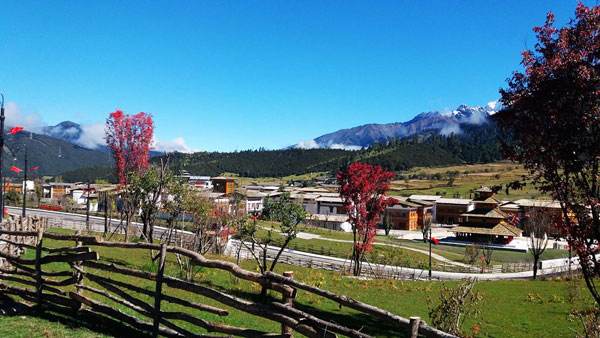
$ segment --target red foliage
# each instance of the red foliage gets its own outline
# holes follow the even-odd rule
[[[360,266],[365,253],[371,251],[373,242],[381,215],[387,206],[394,203],[394,199],[387,199],[384,195],[389,188],[390,182],[394,178],[394,173],[384,170],[379,166],[375,166],[364,163],[356,162],[351,164],[343,171],[337,172],[337,180],[340,185],[339,191],[344,203],[344,207],[348,215],[349,220],[353,227],[354,241],[353,259],[355,263],[355,274],[360,274]]]
[[[121,110],[117,110],[110,114],[106,122],[106,139],[108,147],[111,149],[114,159],[119,183],[123,185],[127,184],[127,175],[131,173],[142,172],[148,167],[149,161],[149,151],[153,136],[153,121],[151,115],[141,112],[134,115],[126,115]]]
[[[14,135],[15,135],[24,130],[24,128],[20,126],[16,126],[14,127],[9,130],[9,134]]]
[[[600,6],[587,7],[579,2],[576,11],[576,17],[563,28],[554,27],[554,14],[548,13],[545,25],[534,28],[538,41],[533,50],[524,51],[522,55],[523,72],[516,71],[509,81],[508,88],[501,90],[503,110],[495,115],[503,135],[504,150],[511,159],[521,162],[530,170],[534,183],[542,190],[549,193],[561,203],[563,220],[559,223],[571,246],[578,254],[587,286],[595,299],[600,305],[600,292],[595,285],[600,274],[600,248],[600,191],[599,187],[600,167]]]

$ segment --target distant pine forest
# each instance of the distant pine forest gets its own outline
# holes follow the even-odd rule
[[[313,149],[251,150],[231,152],[199,152],[191,154],[177,153],[167,155],[172,169],[176,172],[184,170],[194,175],[216,176],[226,172],[245,177],[281,177],[316,172],[335,172],[349,163],[359,161],[380,165],[389,170],[402,171],[418,166],[433,166],[452,165],[464,163],[483,163],[496,161],[502,159],[497,137],[497,130],[493,124],[477,125],[463,125],[461,133],[444,136],[433,132],[375,144],[366,149],[355,151],[336,149]],[[111,182],[116,181],[111,167],[94,166],[66,172],[62,175],[64,180],[70,182],[102,179]],[[152,158],[153,162],[165,160],[165,156]]]

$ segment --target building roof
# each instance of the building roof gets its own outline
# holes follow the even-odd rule
[[[335,197],[339,197],[341,195],[337,192],[321,192],[317,194],[321,195],[319,196]]]
[[[337,196],[338,197],[328,196],[321,196],[316,199],[319,202],[338,203],[343,203],[343,199],[341,197]]]
[[[520,199],[513,202],[514,203],[522,207],[535,207],[556,208],[561,208],[560,203],[560,202],[552,200],[542,200],[524,199]]]
[[[489,218],[494,219],[504,219],[509,215],[507,215],[499,209],[497,208],[491,210],[487,209],[476,208],[476,209],[470,211],[462,214],[460,216],[467,217]]]
[[[241,190],[237,192],[248,198],[263,198],[267,196],[267,194],[254,190]]]
[[[395,204],[397,205],[394,205],[386,208],[389,209],[402,210],[406,209],[415,210],[417,209],[417,206],[413,206],[400,204]]]
[[[517,204],[511,201],[505,201],[499,206],[501,209],[513,211],[518,211],[520,208],[521,207]]]
[[[437,195],[410,195],[409,198],[411,200],[431,201],[436,201],[442,198],[441,196]]]
[[[431,207],[436,203],[431,201],[415,200],[408,198],[407,201],[417,204],[418,204],[424,207]]]
[[[214,199],[219,198],[225,195],[224,193],[212,192],[208,191],[204,191],[200,193],[200,196],[205,197],[203,198]]]
[[[483,227],[459,226],[450,229],[451,232],[460,233],[466,233],[487,235],[508,236],[518,237],[522,235],[522,230],[504,221],[501,221],[493,227],[489,228]]]
[[[475,190],[475,192],[493,193],[491,192],[493,192],[489,187],[485,186],[481,186],[481,187]]]
[[[232,177],[229,177],[220,176],[216,177],[212,177],[211,180],[229,180],[227,181],[232,180],[230,181],[236,180]]]
[[[44,186],[65,186],[69,187],[73,185],[72,183],[55,182],[52,182],[44,184]]]
[[[480,204],[499,204],[500,202],[499,200],[492,196],[482,200],[475,198],[477,199],[473,199],[473,202]]]
[[[443,204],[462,205],[468,205],[472,203],[472,201],[471,199],[451,198],[438,198],[440,199],[436,200],[436,204]]]
[[[413,202],[409,201],[405,199],[401,199],[395,198],[395,199],[397,202],[397,204],[393,206],[399,205],[405,207],[417,208],[422,206],[423,205]]]
[[[314,192],[323,193],[330,192],[327,189],[319,187],[301,187],[303,188],[299,188],[296,190],[303,192]]]
[[[301,200],[299,199],[306,200],[315,200],[321,195],[317,193],[302,193],[294,192],[290,194],[290,198]]]

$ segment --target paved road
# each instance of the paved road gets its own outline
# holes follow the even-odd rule
[[[350,260],[287,249],[282,253],[281,262],[338,271],[348,270],[350,266]],[[409,279],[425,279],[429,275],[427,270],[385,265],[365,263],[363,271],[370,275]],[[432,278],[436,279],[451,280],[473,278],[480,280],[519,279],[532,278],[533,271],[509,273],[467,273],[432,271]],[[85,228],[85,215],[27,208],[28,215],[34,215],[57,220],[57,226],[79,230]],[[568,259],[550,260],[547,265],[542,262],[542,267],[549,266],[538,271],[538,275],[548,275],[561,273],[567,270],[568,264]],[[100,217],[90,216],[90,223],[92,231],[103,232],[104,228],[104,218]],[[234,257],[241,242],[231,239],[227,245],[226,252]],[[158,239],[169,229],[162,227],[155,227],[154,237]],[[268,257],[274,257],[280,248],[272,246],[268,251]],[[21,209],[16,207],[7,207],[10,214],[20,215]],[[112,219],[109,229],[112,231],[119,226],[120,220]],[[243,258],[252,258],[251,253],[243,248],[242,253]],[[577,258],[573,258],[572,270],[578,267]],[[136,222],[131,224],[139,230],[142,225]],[[194,235],[190,232],[183,231],[180,233]]]
[[[62,212],[45,210],[39,209],[27,208],[27,216],[34,216],[49,218],[51,226],[52,225],[75,230],[80,230],[85,229],[86,216],[85,215]],[[104,232],[104,217],[90,216],[90,227],[92,232]],[[124,229],[121,225],[121,221],[114,217],[109,223],[109,234],[116,230],[116,233],[124,233]],[[159,239],[169,231],[169,228],[154,226],[154,238]],[[132,236],[138,236],[141,234],[142,224],[137,222],[132,222],[131,225],[134,228],[135,232],[130,234]],[[9,214],[20,216],[22,209],[18,207],[7,206]],[[177,232],[186,235],[194,235],[191,232],[178,230]]]

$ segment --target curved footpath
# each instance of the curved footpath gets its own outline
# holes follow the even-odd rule
[[[285,249],[280,258],[280,262],[320,268],[321,267],[328,270],[340,271],[347,270],[352,262],[348,259],[327,256],[288,249]],[[528,279],[533,277],[533,271],[518,272],[510,273],[468,273],[436,271],[432,271],[432,279],[443,280],[458,280],[470,278],[481,280]],[[363,269],[368,274],[373,276],[382,275],[392,275],[396,278],[401,279],[428,279],[428,270],[396,266],[365,263]],[[558,259],[542,261],[542,269],[538,269],[538,276],[559,274],[568,271],[569,262],[567,258],[563,259]],[[238,249],[241,244],[239,240],[231,239],[227,245],[225,253],[235,257]],[[273,258],[281,248],[270,245],[267,255]],[[252,259],[252,254],[242,245],[241,256],[246,259]],[[571,270],[575,270],[579,267],[577,257],[572,258]],[[255,248],[255,254],[259,255],[259,249]]]
[[[316,268],[320,266],[326,269],[340,271],[347,269],[350,265],[351,260],[303,252],[286,248],[282,254],[281,262],[309,264]],[[533,277],[533,271],[506,273],[468,273],[454,272],[432,271],[432,279],[455,280],[470,278],[481,280],[522,279]],[[428,270],[386,265],[365,263],[364,270],[373,275],[381,274],[398,276],[396,278],[417,279],[428,279]],[[60,224],[55,225],[74,230],[85,230],[85,215],[38,209],[27,208],[28,215],[43,217],[60,220]],[[569,266],[568,258],[547,260],[541,262],[542,267],[538,272],[539,276],[556,274],[566,272]],[[104,232],[104,217],[90,216],[90,229],[95,232]],[[226,253],[235,256],[240,243],[238,240],[231,239],[227,244]],[[165,228],[156,226],[154,232],[155,238],[159,238],[169,230]],[[111,232],[119,227],[120,220],[113,218],[108,226]],[[20,216],[21,208],[8,206],[7,208],[10,214]],[[279,251],[279,247],[269,246],[268,256],[273,256]],[[571,270],[575,270],[579,268],[578,257],[572,258]],[[386,243],[380,243],[380,245],[389,245],[420,252],[425,251]],[[431,256],[441,261],[446,260],[447,263],[453,262],[441,256]],[[176,230],[177,234],[193,235],[193,233],[186,231]],[[131,225],[141,229],[142,224],[132,221]],[[245,254],[244,258],[250,258],[251,254],[243,248],[242,250]],[[349,242],[345,240],[327,239],[334,241]],[[454,262],[459,264],[464,263]]]

